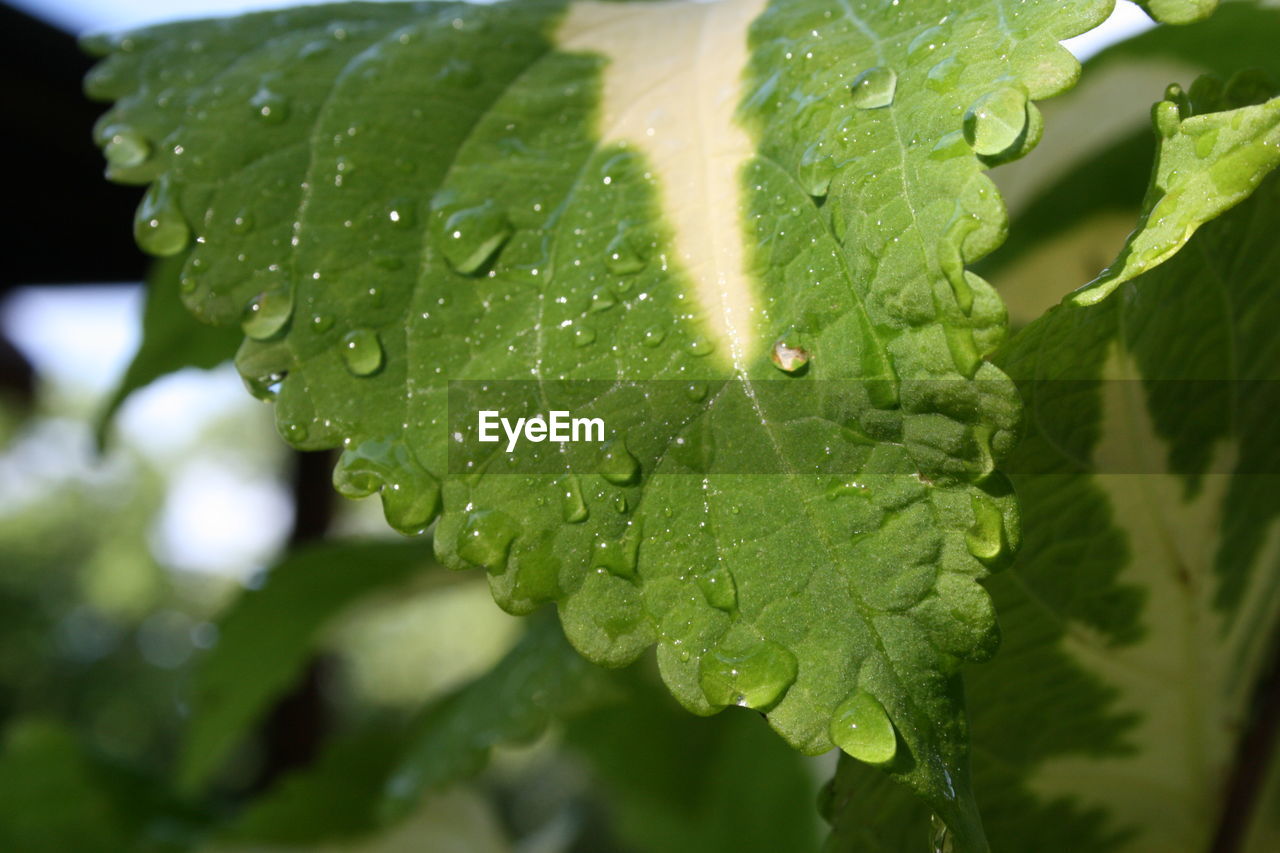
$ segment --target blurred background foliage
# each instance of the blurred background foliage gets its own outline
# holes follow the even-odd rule
[[[312,849],[497,851],[795,849],[794,839],[817,839],[816,790],[825,766],[794,754],[749,711],[698,720],[674,705],[647,664],[616,673],[595,669],[570,650],[549,615],[517,620],[494,608],[483,576],[449,573],[434,563],[429,542],[404,540],[386,531],[377,506],[345,502],[327,485],[330,457],[291,455],[275,437],[267,409],[246,396],[209,413],[191,412],[181,434],[155,443],[129,431],[131,407],[161,406],[164,382],[127,403],[100,453],[95,443],[97,420],[114,393],[43,372],[37,366],[32,396],[5,394],[0,459],[0,804],[0,850],[259,850],[292,845]],[[208,468],[266,478],[285,503],[260,521],[280,528],[265,548],[219,548],[193,555],[169,541],[194,522],[197,540],[238,539],[240,519],[209,502],[203,519],[174,519],[174,502],[188,502],[190,472]]]
[[[343,502],[329,486],[330,457],[289,452],[275,434],[268,408],[248,397],[228,363],[235,336],[195,325],[165,285],[174,265],[157,265],[150,290],[135,285],[147,271],[128,234],[135,191],[106,184],[88,131],[99,109],[79,96],[87,64],[67,33],[0,5],[0,63],[6,111],[23,130],[3,137],[5,161],[29,164],[14,176],[2,226],[17,248],[0,267],[0,842],[0,851],[310,850],[553,853],[816,850],[821,832],[815,802],[835,760],[794,754],[754,713],[735,709],[704,720],[675,707],[647,660],[619,673],[593,668],[571,651],[548,613],[517,620],[494,607],[482,575],[449,573],[434,563],[429,542],[392,535],[375,501]],[[1097,56],[1077,91],[1046,106],[1046,140],[1032,158],[994,173],[1015,217],[1012,240],[984,269],[1009,301],[1013,325],[1020,326],[1106,265],[1134,219],[1152,149],[1147,107],[1169,81],[1245,61],[1280,72],[1273,41],[1243,10],[1227,6],[1203,26],[1150,33]],[[1124,3],[1106,39],[1128,34],[1142,14]],[[1274,763],[1265,803],[1280,803],[1280,769]],[[47,4],[64,27],[71,1]],[[87,3],[94,15],[129,3]],[[77,252],[65,252],[65,234],[77,233]],[[67,286],[85,280],[118,282],[91,288]]]

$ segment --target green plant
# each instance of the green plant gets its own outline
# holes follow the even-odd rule
[[[355,548],[301,574],[287,563],[226,616],[224,642],[201,670],[183,788],[198,790],[277,691],[315,632],[309,616],[287,649],[252,638],[286,608],[317,609],[313,623],[422,561],[423,539],[448,569],[486,568],[494,598],[506,610],[524,615],[554,602],[567,643],[589,660],[619,668],[657,644],[657,664],[668,690],[695,714],[758,709],[795,750],[814,755],[838,746],[844,755],[824,802],[834,850],[1242,850],[1243,818],[1235,809],[1256,799],[1261,780],[1239,790],[1240,730],[1265,731],[1275,707],[1253,708],[1255,689],[1273,662],[1277,601],[1272,268],[1280,154],[1276,10],[1255,3],[1228,3],[1204,21],[1182,30],[1163,28],[1111,49],[1096,71],[1120,76],[1154,56],[1218,74],[1169,88],[1139,146],[1115,135],[1062,154],[1025,207],[1009,251],[988,258],[1010,231],[1003,201],[985,171],[1020,158],[1037,145],[1047,127],[1036,104],[1077,81],[1078,64],[1058,42],[1099,25],[1110,1],[345,4],[180,24],[86,42],[106,57],[88,80],[93,96],[115,102],[97,127],[110,177],[149,186],[134,227],[139,245],[182,269],[157,282],[143,359],[133,383],[224,350],[227,336],[171,335],[184,326],[172,289],[199,320],[244,332],[234,355],[255,395],[273,401],[280,435],[301,450],[342,448],[333,481],[350,498],[380,494],[388,522],[412,539],[384,554]],[[625,686],[581,662],[546,619],[488,675],[433,708],[402,737],[346,748],[381,758],[333,832],[357,831],[393,819],[396,805],[479,764],[492,742],[527,736],[551,719],[589,715]],[[482,449],[473,469],[449,455],[459,416],[448,382],[524,384],[499,401],[575,397],[611,426],[611,440],[592,461],[507,474],[501,449]],[[1157,151],[1139,221],[1114,264],[1086,288],[1073,269],[1028,284],[1014,274],[1064,238],[1108,252],[1107,235],[1088,231],[1104,208],[1130,210],[1140,201],[1123,179],[1143,174]],[[238,832],[311,841],[308,807],[343,779],[343,749],[271,800],[250,808]],[[969,267],[1060,304],[1013,333],[998,291]],[[1067,136],[1088,130],[1093,114],[1130,109],[1096,90],[1076,100]],[[1215,2],[1147,3],[1153,16],[1187,25],[1214,12]]]

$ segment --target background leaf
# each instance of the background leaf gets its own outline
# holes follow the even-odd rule
[[[181,301],[178,291],[178,279],[184,263],[184,258],[158,259],[153,265],[147,280],[140,345],[118,385],[101,409],[97,419],[96,431],[100,447],[105,443],[106,434],[119,408],[131,394],[165,375],[190,367],[209,369],[231,360],[242,338],[240,330],[233,326],[211,326],[194,320]]]
[[[434,563],[429,546],[422,543],[350,542],[329,542],[296,551],[271,569],[260,588],[248,590],[218,619],[219,642],[201,662],[195,676],[193,708],[179,774],[181,786],[190,788],[206,780],[274,698],[292,685],[315,648],[319,633],[338,613],[366,594],[405,582]]]
[[[1256,757],[1237,752],[1238,739],[1259,711],[1252,694],[1271,657],[1280,617],[1275,591],[1280,571],[1273,530],[1280,510],[1273,497],[1278,462],[1272,442],[1277,364],[1272,328],[1277,309],[1272,234],[1280,209],[1274,174],[1242,205],[1208,223],[1170,260],[1124,284],[1112,298],[1091,306],[1061,305],[1020,333],[1003,351],[999,362],[1024,385],[1029,433],[1010,461],[1026,521],[1027,540],[1012,568],[989,583],[1002,616],[1003,652],[969,677],[976,787],[993,845],[1041,850],[1208,850],[1219,832],[1224,797],[1235,772]],[[833,843],[837,849],[863,849],[871,813],[886,812],[903,840],[927,835],[927,815],[903,794],[851,762],[843,762],[833,789]]]

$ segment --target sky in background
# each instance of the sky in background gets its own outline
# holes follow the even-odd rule
[[[119,428],[126,441],[158,462],[180,456],[183,460],[173,463],[168,498],[154,533],[156,555],[175,568],[249,577],[279,548],[290,521],[291,508],[286,490],[272,471],[253,470],[246,462],[201,452],[191,446],[213,420],[261,406],[246,394],[233,368],[226,366],[213,372],[187,370],[156,383],[136,395],[120,414]],[[139,286],[21,287],[0,308],[0,324],[45,380],[62,394],[100,400],[118,382],[138,343],[142,293]],[[293,4],[274,0],[7,0],[12,4],[73,33],[127,28],[175,19],[229,14]],[[74,426],[61,419],[19,439],[0,459],[0,475],[39,466],[43,474],[24,478],[0,476],[0,481],[25,482],[30,489],[77,473],[87,477],[102,468],[94,453],[87,423]],[[1109,44],[1152,26],[1148,18],[1133,3],[1122,0],[1105,26],[1065,44],[1082,60]],[[23,496],[0,488],[0,505]],[[44,459],[38,466],[23,463]]]

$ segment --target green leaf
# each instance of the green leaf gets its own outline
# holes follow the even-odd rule
[[[370,835],[382,827],[377,807],[389,772],[404,745],[403,731],[390,726],[379,726],[332,738],[312,765],[284,776],[273,788],[258,796],[224,831],[226,841],[289,845],[311,844]]]
[[[733,710],[710,720],[685,714],[637,673],[628,680],[628,702],[609,705],[571,721],[564,732],[566,745],[586,758],[598,780],[614,833],[627,849],[657,853],[695,853],[724,850],[766,853],[782,850],[803,853],[817,849],[813,777],[803,758],[770,735],[764,723],[753,714]]]
[[[139,215],[139,243],[159,255],[178,251],[197,236],[183,280],[186,303],[204,318],[245,322],[239,367],[261,396],[275,398],[281,433],[302,448],[346,446],[335,480],[345,495],[381,494],[390,523],[413,534],[439,516],[434,545],[448,566],[485,565],[498,603],[516,613],[555,600],[570,641],[592,660],[620,666],[656,640],[663,676],[681,703],[701,714],[739,703],[759,708],[794,747],[816,754],[839,742],[908,782],[953,826],[959,850],[986,847],[969,792],[959,666],[995,650],[995,615],[978,581],[1017,545],[1016,505],[995,464],[1012,442],[1018,407],[1012,386],[986,359],[1004,336],[1004,309],[989,285],[963,268],[999,244],[1007,224],[984,168],[1025,154],[1042,130],[1035,101],[1070,86],[1079,67],[1058,42],[1103,20],[1109,1],[859,7],[844,2],[739,0],[713,4],[343,5],[185,24],[90,43],[113,54],[89,78],[91,93],[118,101],[98,126],[100,140],[145,139],[148,158],[115,158],[116,179],[153,183]],[[558,478],[447,474],[446,380],[705,380],[718,390],[673,404],[626,385],[604,399],[601,412],[618,437],[593,469]],[[784,474],[688,476],[680,443],[746,472],[762,462]],[[851,391],[769,404],[769,385],[851,379]],[[825,452],[854,460],[845,477],[808,473]]]
[[[180,849],[187,819],[152,781],[107,762],[87,750],[70,731],[58,723],[35,719],[19,719],[8,724],[0,754],[0,799],[4,804],[4,816],[0,823],[0,848],[27,853],[58,853],[69,850],[111,853],[122,850],[155,851]],[[154,832],[158,823],[167,823],[168,833]]]
[[[1234,90],[1245,90],[1236,97],[1252,97],[1258,89],[1269,90],[1250,76],[1236,78],[1225,92],[1214,78],[1201,78],[1189,96],[1173,85],[1153,110],[1153,119],[1160,137],[1155,169],[1138,225],[1116,261],[1097,279],[1071,296],[1076,304],[1093,304],[1109,296],[1118,286],[1175,255],[1203,223],[1213,219],[1248,197],[1280,161],[1280,98],[1228,111],[1204,112],[1206,104],[1216,108]]]
[[[400,817],[416,807],[422,793],[476,773],[487,763],[493,746],[531,741],[542,733],[551,721],[575,715],[620,698],[619,686],[610,675],[581,658],[565,640],[563,632],[548,613],[534,618],[521,642],[491,670],[426,710],[411,726],[405,745],[386,783],[381,811],[384,817]]]
[[[435,562],[426,543],[387,543],[374,541],[330,542],[293,552],[271,569],[261,587],[245,591],[218,620],[219,642],[200,662],[194,678],[194,696],[186,743],[179,769],[179,785],[190,789],[204,781],[270,705],[271,700],[290,687],[313,652],[320,632],[337,614],[362,596],[405,582]]]
[[[1252,693],[1270,658],[1280,615],[1280,555],[1276,548],[1280,454],[1274,443],[1273,415],[1280,403],[1275,337],[1280,298],[1271,277],[1279,251],[1271,237],[1280,221],[1280,178],[1272,174],[1246,201],[1201,228],[1174,257],[1121,285],[1113,297],[1091,305],[1061,304],[1019,334],[1004,349],[998,361],[1025,388],[1028,434],[1009,462],[1022,504],[1025,538],[1015,564],[988,584],[1002,617],[1003,653],[966,679],[972,718],[975,786],[994,848],[1048,851],[1209,850],[1241,732],[1254,724]],[[928,815],[901,790],[845,761],[834,784],[834,849],[878,849],[867,841],[869,815],[886,812],[903,843],[928,835]],[[892,835],[880,849],[895,849]]]
[[[1189,24],[1209,17],[1218,6],[1218,0],[1144,0],[1138,0],[1138,4],[1157,22],[1169,24]]]
[[[179,297],[178,282],[184,259],[161,259],[152,266],[146,285],[146,299],[142,320],[141,343],[119,384],[97,416],[96,435],[101,446],[119,408],[133,393],[166,375],[188,367],[211,369],[232,359],[243,335],[235,326],[212,326],[194,321]]]
[[[1064,270],[1064,258],[1052,258],[1023,274],[1014,265],[1056,238],[1064,243],[1091,219],[1110,216],[1118,227],[1130,227],[1148,186],[1156,146],[1146,96],[1173,79],[1187,86],[1206,73],[1244,88],[1259,78],[1241,70],[1255,69],[1280,78],[1280,55],[1274,48],[1280,37],[1280,8],[1249,0],[1227,3],[1209,19],[1189,27],[1157,27],[1107,48],[1085,63],[1082,85],[1046,108],[1047,140],[1036,156],[995,174],[1013,215],[1010,239],[981,264],[983,273],[989,275],[1009,304],[1016,325],[1023,290],[1045,290],[1054,302],[1081,281],[1078,269]],[[1066,263],[1083,266],[1083,275],[1090,279],[1117,253],[1125,232],[1113,243],[1096,245],[1106,256],[1096,257],[1093,244],[1066,254]],[[1056,293],[1038,286],[1044,275],[1064,276],[1071,283]],[[1024,322],[1039,316],[1043,308],[1024,318]],[[1251,102],[1240,98],[1233,106],[1243,106]]]

